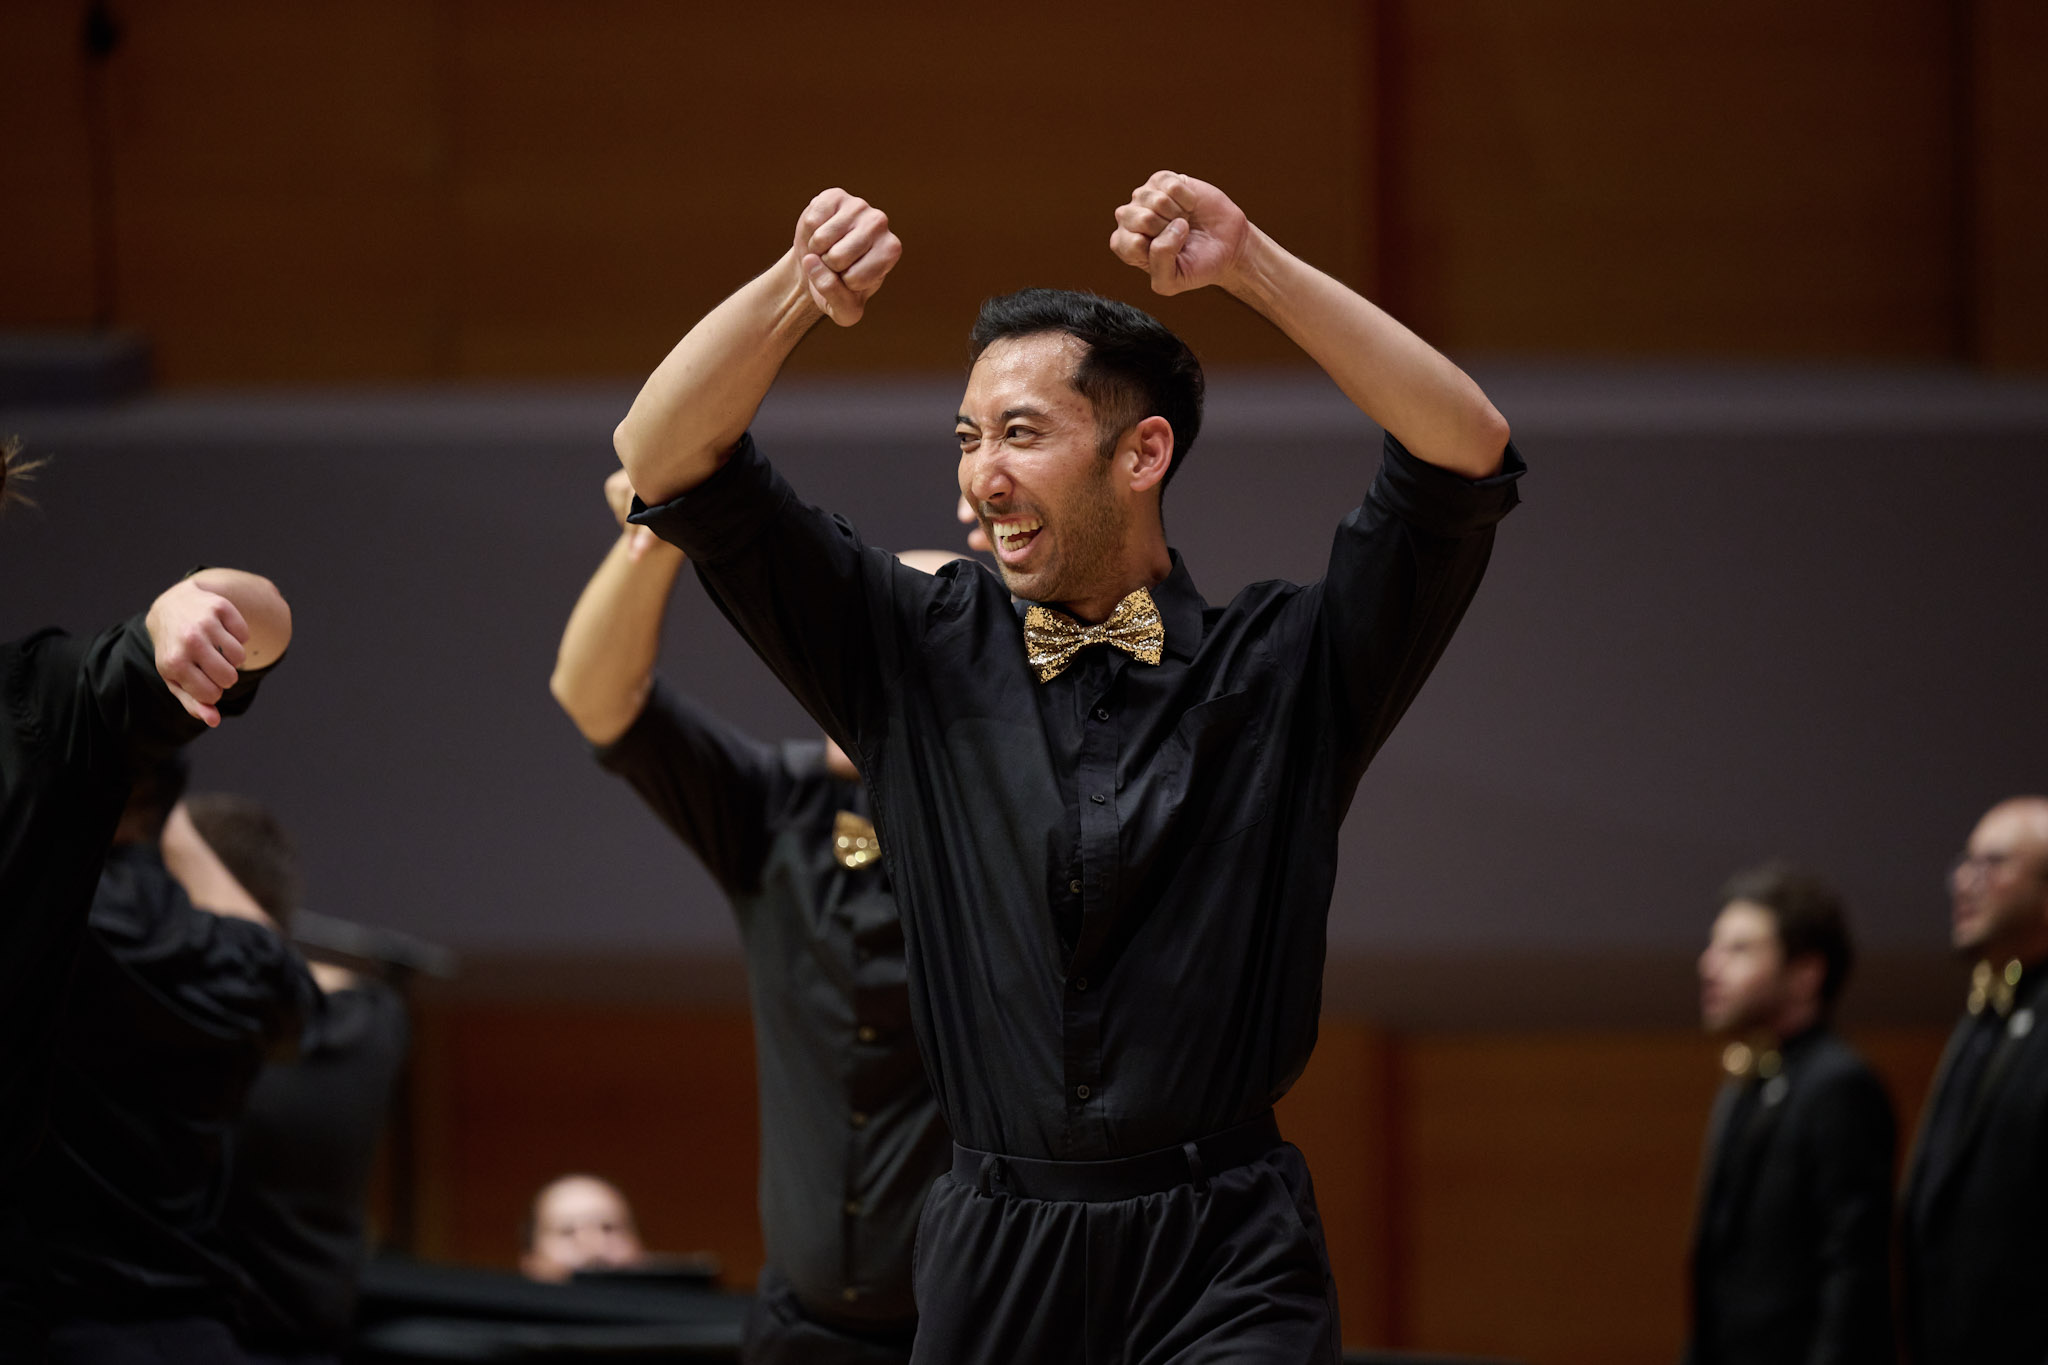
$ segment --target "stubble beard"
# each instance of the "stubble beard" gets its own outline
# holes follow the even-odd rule
[[[1097,457],[1097,477],[1082,486],[1046,520],[1059,530],[1048,564],[1033,573],[1017,573],[999,563],[1007,588],[1023,600],[1057,605],[1083,600],[1101,593],[1115,576],[1123,554],[1125,530],[1109,490],[1110,460]]]

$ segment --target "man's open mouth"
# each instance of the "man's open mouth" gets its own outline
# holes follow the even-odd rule
[[[999,520],[992,523],[992,531],[997,547],[1009,554],[1020,553],[1033,541],[1043,526],[1042,520],[1035,518],[1023,518],[1012,520]]]

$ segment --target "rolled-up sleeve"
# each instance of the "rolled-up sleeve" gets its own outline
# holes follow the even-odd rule
[[[657,681],[637,719],[614,741],[593,751],[600,765],[626,780],[662,821],[695,852],[728,895],[736,898],[755,894],[770,847],[770,810],[784,798],[790,781],[777,749],[748,736],[692,700],[676,695]]]
[[[1527,466],[1511,443],[1498,473],[1475,481],[1416,458],[1390,434],[1385,439],[1382,466],[1362,504],[1344,519],[1335,538],[1326,576],[1313,600],[1317,613],[1312,662],[1327,683],[1324,698],[1331,733],[1341,736],[1351,762],[1345,775],[1352,784],[1394,728],[1441,657],[1479,586],[1490,558],[1496,525],[1519,503],[1518,484]]]
[[[631,521],[648,526],[688,554],[709,595],[780,681],[831,737],[853,754],[869,755],[885,721],[885,696],[936,599],[955,588],[950,575],[927,575],[899,564],[892,553],[865,545],[850,524],[801,500],[747,437],[720,470],[695,489],[668,503],[649,508],[636,501]]]

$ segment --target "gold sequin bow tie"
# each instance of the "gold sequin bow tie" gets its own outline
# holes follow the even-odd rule
[[[1143,663],[1157,665],[1161,662],[1164,633],[1162,618],[1147,589],[1140,588],[1120,601],[1105,622],[1088,626],[1061,612],[1038,605],[1028,606],[1022,627],[1029,660],[1041,683],[1049,682],[1061,672],[1081,649],[1103,643],[1124,650]]]

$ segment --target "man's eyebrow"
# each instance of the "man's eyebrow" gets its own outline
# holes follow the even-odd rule
[[[1043,419],[1048,415],[1045,410],[1029,406],[1007,408],[1001,415],[1000,421],[1005,424],[1014,418],[1021,417]],[[979,423],[968,414],[960,413],[955,418],[956,426],[969,426],[979,428]]]

